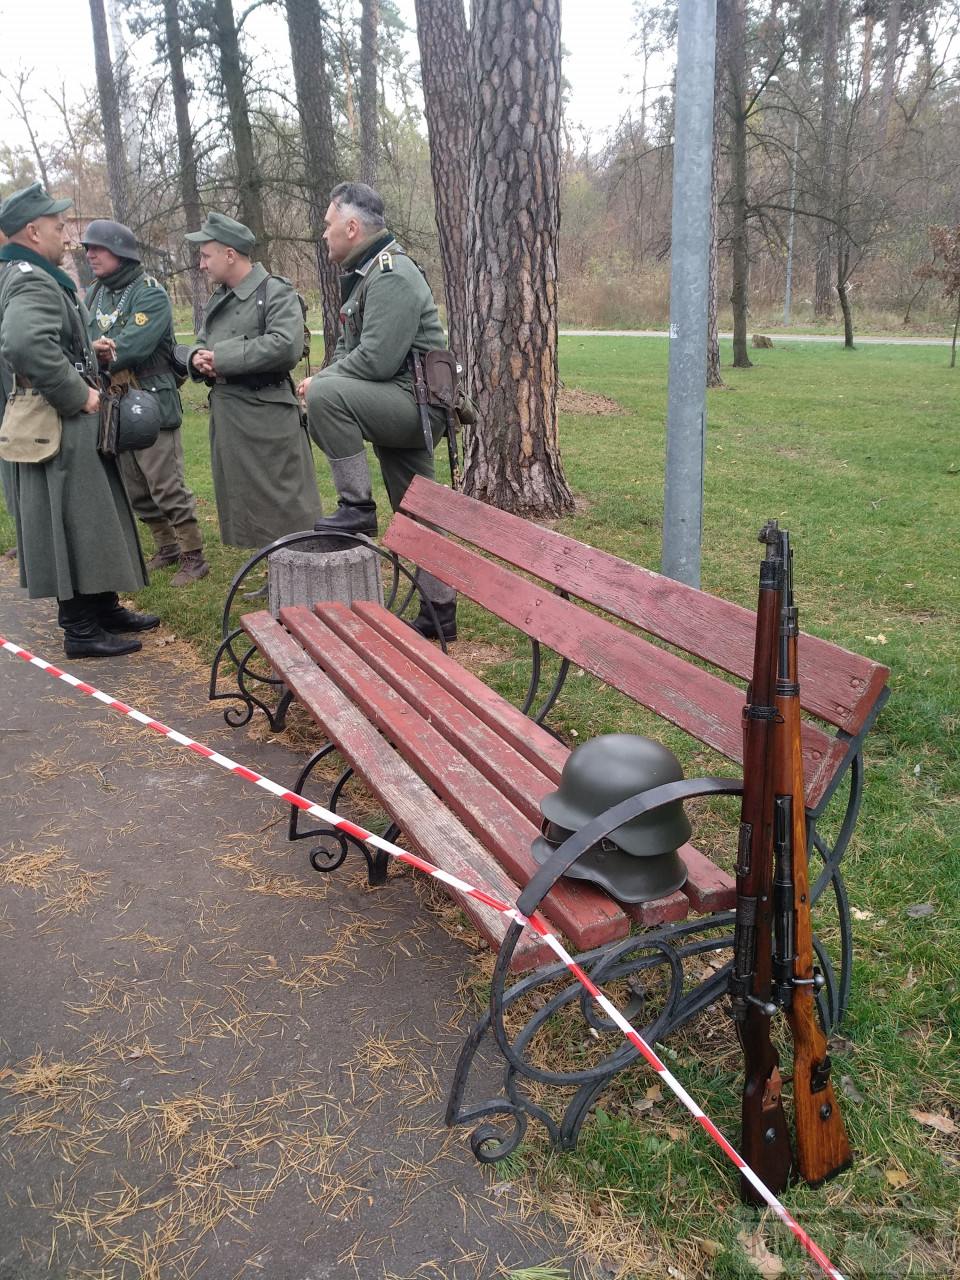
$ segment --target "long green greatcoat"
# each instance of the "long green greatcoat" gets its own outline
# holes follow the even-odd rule
[[[288,281],[271,276],[264,299],[264,333],[259,332],[256,291],[269,274],[261,264],[255,264],[249,274],[233,289],[221,285],[209,298],[197,344],[189,355],[202,348],[213,350],[218,379],[210,394],[210,436],[212,469],[222,542],[241,547],[260,547],[288,533],[310,530],[322,512],[309,440],[301,424],[299,407],[290,379],[256,390],[221,380],[243,375],[286,374],[296,366],[303,350],[303,319],[296,293]]]
[[[175,342],[172,309],[168,295],[158,281],[146,274],[141,264],[130,262],[112,276],[109,281],[98,281],[88,289],[85,302],[89,315],[88,330],[91,340],[107,336],[117,344],[117,356],[110,366],[110,371],[129,371],[137,375],[140,385],[156,395],[162,414],[162,427],[168,429],[179,427],[182,421],[182,408],[175,377],[169,368],[155,368],[166,364]]]
[[[33,598],[54,596],[62,600],[105,591],[134,592],[146,585],[147,578],[132,511],[115,462],[97,453],[98,415],[82,413],[90,389],[75,366],[79,358],[96,367],[86,336],[86,314],[68,277],[29,251],[9,244],[0,254],[0,359],[6,384],[17,374],[42,394],[62,416],[63,432],[61,451],[46,463],[14,465],[11,479],[16,519],[21,583]]]

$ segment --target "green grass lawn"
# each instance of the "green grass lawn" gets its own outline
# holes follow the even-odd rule
[[[748,605],[755,605],[761,523],[774,516],[792,533],[796,556],[796,590],[803,628],[890,665],[892,696],[867,744],[867,783],[862,820],[844,866],[855,914],[856,963],[851,1009],[834,1053],[835,1077],[856,1156],[855,1169],[819,1190],[791,1188],[785,1202],[849,1276],[946,1276],[956,1274],[960,1169],[960,1123],[960,912],[960,785],[957,626],[960,615],[960,438],[957,431],[960,372],[947,368],[947,350],[868,346],[851,353],[824,345],[786,343],[757,354],[755,369],[724,372],[729,387],[709,394],[702,580],[704,589]],[[758,1215],[739,1206],[733,1169],[668,1097],[637,1110],[653,1078],[640,1068],[616,1086],[587,1123],[576,1155],[552,1156],[532,1129],[526,1145],[499,1176],[524,1179],[551,1204],[587,1206],[577,1230],[597,1261],[596,1275],[755,1276],[745,1237],[757,1229]],[[667,354],[666,340],[561,339],[561,373],[567,384],[616,399],[623,413],[563,418],[561,448],[579,511],[560,525],[564,532],[655,569],[660,562]],[[220,602],[244,554],[218,544],[201,394],[189,387],[185,437],[188,479],[198,494],[212,575],[187,591],[173,591],[160,574],[137,602],[156,611],[207,660],[218,642]],[[715,1044],[692,1034],[672,1044],[673,1067],[711,1116],[735,1139],[739,1122],[739,1069],[726,1018],[714,1012]],[[654,723],[586,678],[570,681],[559,723],[582,738],[617,729],[642,730]],[[465,634],[504,646],[491,677],[508,693],[520,688],[520,650],[504,630],[465,607]],[[763,1238],[788,1275],[810,1275],[810,1267],[785,1231],[764,1220]],[[696,772],[721,771],[704,753],[660,726],[661,733]],[[335,500],[325,464],[317,460],[326,507]],[[719,819],[711,837],[722,842],[731,825]],[[11,541],[10,521],[0,513],[0,535]],[[932,904],[932,913],[910,914],[916,904]],[[940,1129],[912,1114],[941,1117]]]

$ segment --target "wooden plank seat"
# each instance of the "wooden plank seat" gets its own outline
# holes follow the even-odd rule
[[[537,869],[529,850],[540,824],[539,802],[558,782],[569,748],[381,605],[360,601],[351,606],[322,602],[282,609],[278,623],[265,613],[247,614],[240,623],[288,691],[304,706],[423,856],[443,864],[444,850],[455,850],[459,875],[515,898]],[[421,479],[416,479],[385,534],[384,547],[432,573],[522,632],[731,759],[742,764],[741,712],[752,659],[754,614],[747,610]],[[847,772],[885,696],[887,670],[882,665],[805,634],[800,645],[804,756],[809,813],[819,814]],[[626,936],[635,921],[647,926],[684,920],[690,910],[708,914],[733,907],[735,882],[691,844],[680,851],[689,873],[685,889],[653,903],[619,904],[591,883],[564,878],[555,885],[541,905],[546,919],[580,951]],[[478,927],[493,946],[504,936],[504,922],[485,915]],[[515,959],[517,969],[531,965],[543,949],[528,942]]]
[[[244,615],[240,624],[253,646],[241,660],[225,623],[222,651],[234,659],[244,712],[227,713],[228,723],[241,724],[259,707],[278,728],[291,698],[302,704],[417,853],[507,901],[516,902],[538,869],[529,850],[540,823],[539,801],[558,784],[569,749],[543,726],[572,665],[731,760],[735,779],[742,769],[741,718],[753,656],[755,613],[421,479],[415,479],[382,539],[383,554],[425,570],[531,639],[534,671],[524,708],[538,697],[541,646],[560,656],[560,672],[537,714],[523,712],[380,604],[356,601],[351,606],[328,602]],[[548,1125],[555,1146],[571,1148],[591,1107],[611,1077],[636,1057],[617,1035],[592,1066],[546,1071],[532,1049],[545,1018],[576,1004],[597,1042],[609,1033],[542,941],[478,901],[460,900],[482,937],[499,952],[486,1016],[469,1033],[453,1076],[447,1123],[476,1125],[470,1141],[478,1160],[497,1160],[517,1149],[531,1117]],[[628,1009],[651,1039],[662,1039],[723,995],[728,983],[722,958],[704,968],[702,959],[730,948],[734,879],[690,843],[679,850],[689,876],[682,890],[652,903],[619,903],[591,883],[542,871],[523,904],[566,938],[597,982],[623,981],[633,1002]],[[888,670],[880,664],[804,633],[799,648],[807,818],[820,872],[811,869],[811,904],[824,896],[836,912],[828,948],[813,940],[826,983],[818,998],[824,1026],[836,1027],[848,1002],[853,936],[840,863],[855,827],[862,795],[864,739],[886,699]],[[479,1101],[468,1099],[474,1058],[483,1043],[504,1061],[502,1093]],[[560,1086],[569,1099],[559,1122],[525,1094],[524,1078]],[[274,674],[265,678],[247,666],[258,651]],[[274,711],[262,699],[270,686],[281,696]],[[382,869],[369,859],[373,884]],[[336,808],[339,782],[327,807]]]

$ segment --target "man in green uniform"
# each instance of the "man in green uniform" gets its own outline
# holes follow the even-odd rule
[[[121,452],[117,459],[135,514],[150,528],[157,551],[147,565],[152,571],[173,564],[180,565],[170,584],[182,588],[210,573],[202,549],[202,535],[195,516],[196,498],[185,485],[183,448],[181,439],[182,407],[171,360],[174,344],[172,307],[164,288],[144,271],[138,242],[130,229],[112,220],[94,220],[87,228],[82,242],[95,280],[84,299],[90,316],[88,329],[96,354],[113,381],[147,389],[155,396],[161,412],[161,429],[155,444],[145,449]]]
[[[447,346],[431,290],[419,267],[405,253],[385,226],[383,201],[376,191],[362,183],[342,183],[333,189],[326,214],[324,238],[330,258],[341,266],[341,329],[332,363],[297,388],[306,403],[311,434],[328,458],[338,494],[338,511],[315,526],[319,530],[376,535],[377,523],[364,441],[370,441],[378,458],[392,508],[396,511],[414,475],[434,478],[433,444],[441,438],[446,424],[442,410],[430,409],[431,442],[426,440],[415,396],[409,357],[413,350],[423,352]],[[449,587],[422,571],[417,575],[421,595],[432,602],[444,639],[456,639],[456,596]],[[423,605],[411,625],[430,639],[437,635],[433,613]]]
[[[210,384],[210,432],[212,469],[222,542],[241,547],[260,547],[289,533],[310,529],[322,513],[309,439],[302,425],[290,374],[303,351],[303,317],[295,290],[288,280],[268,274],[263,266],[250,261],[255,238],[246,226],[222,214],[211,211],[201,229],[185,238],[200,245],[200,265],[217,285],[206,306],[202,330],[186,361],[193,377]]]
[[[59,268],[65,252],[65,225],[61,214],[71,201],[53,200],[38,183],[10,195],[0,206],[0,228],[9,239],[0,251],[0,364],[5,384],[33,388],[57,411],[63,424],[60,452],[42,463],[15,463],[12,478],[21,583],[33,598],[56,596],[67,657],[112,656],[141,649],[140,642],[119,633],[147,630],[160,624],[158,616],[138,614],[121,606],[116,593],[140,590],[147,581],[133,514],[115,461],[97,453],[99,393],[92,384],[98,367],[87,336],[85,310],[77,298],[75,282]]]

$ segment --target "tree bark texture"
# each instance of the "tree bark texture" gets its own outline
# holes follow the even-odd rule
[[[380,11],[379,0],[361,0],[361,26],[359,94],[360,142],[360,179],[376,189],[378,179],[378,162],[379,142],[377,124],[378,50],[378,34]]]
[[[559,222],[561,81],[560,72],[560,0],[475,0],[469,59],[473,132],[470,156],[471,189],[467,286],[468,344],[466,365],[480,420],[466,437],[464,487],[468,493],[498,507],[530,517],[554,516],[571,511],[574,503],[560,461],[557,424],[557,258]]]
[[[732,124],[732,280],[731,299],[733,318],[733,365],[737,368],[752,368],[747,345],[747,324],[749,289],[749,252],[747,223],[748,201],[747,109],[748,97],[745,26],[743,0],[731,0],[729,8],[729,38],[727,42],[728,101]]]
[[[466,321],[467,236],[469,201],[470,102],[468,88],[468,37],[463,0],[416,0],[417,25],[437,227],[439,238],[450,347],[463,362],[467,348]]]
[[[256,256],[269,271],[269,245],[263,209],[263,179],[255,151],[246,95],[244,71],[237,27],[231,0],[214,0],[214,20],[211,34],[217,47],[221,74],[228,110],[229,126],[234,149],[238,188],[239,219],[253,232],[257,243]]]
[[[126,158],[122,133],[119,100],[112,62],[104,4],[104,0],[90,0],[98,93],[104,132],[109,190],[115,219],[126,225],[130,225],[131,212],[126,169]]]
[[[164,26],[167,57],[170,69],[177,138],[181,198],[186,225],[190,231],[199,229],[203,218],[203,209],[199,191],[196,153],[189,111],[189,92],[183,62],[183,41],[177,0],[164,0]],[[203,276],[199,269],[199,248],[188,243],[187,251],[190,259],[190,288],[195,333],[199,332],[207,293]]]
[[[338,267],[328,258],[323,241],[324,219],[330,192],[340,179],[332,115],[330,86],[320,0],[288,0],[286,4],[292,63],[300,121],[304,168],[304,188],[308,204],[310,230],[314,241],[317,271],[323,311],[324,364],[328,364],[336,343],[340,303]]]
[[[849,248],[843,247],[837,253],[837,271],[836,288],[841,308],[844,326],[844,348],[854,350],[854,336],[852,315],[847,288],[850,272],[849,265],[850,253]]]
[[[834,212],[833,197],[833,157],[838,79],[838,56],[840,9],[840,0],[824,0],[822,11],[824,37],[823,46],[820,132],[819,147],[819,183],[818,204],[821,217],[815,228],[817,246],[814,305],[815,315],[827,318],[833,314],[831,268],[835,239],[831,231]]]
[[[878,121],[878,137],[882,144],[886,139],[896,83],[896,71],[902,13],[901,8],[901,0],[888,0],[884,26],[884,55]]]

